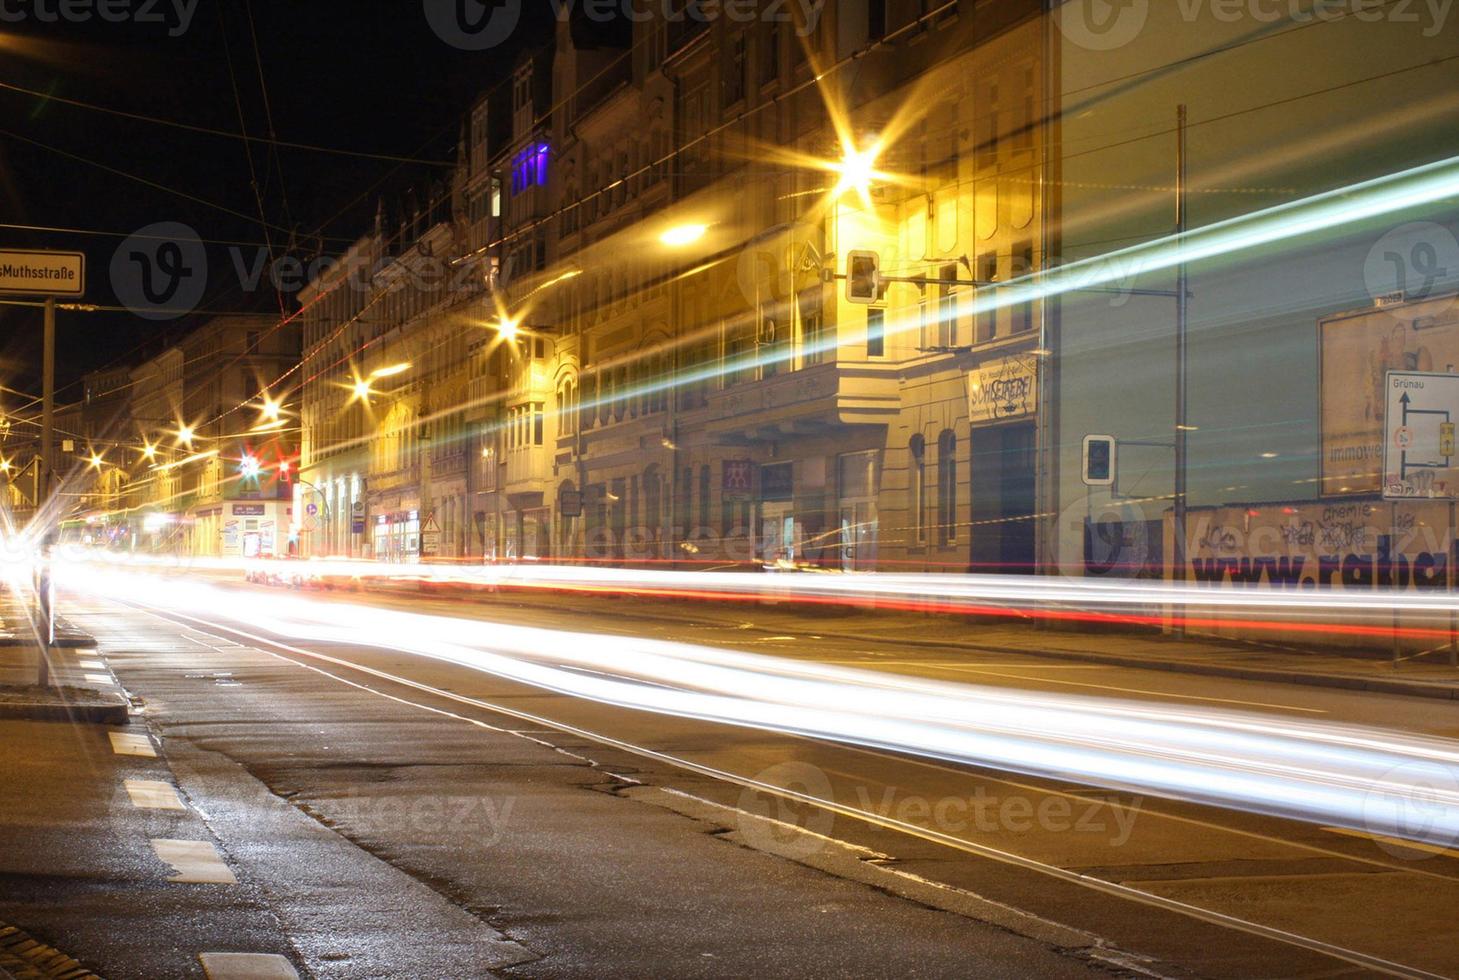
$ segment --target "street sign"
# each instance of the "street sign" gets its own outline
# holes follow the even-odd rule
[[[79,252],[0,249],[0,294],[69,297],[82,297],[85,291],[85,255]]]
[[[441,532],[434,516],[434,512],[430,512],[421,526],[420,545],[420,553],[423,557],[430,556],[436,556],[440,554]]]
[[[583,495],[581,491],[571,490],[562,490],[559,494],[559,504],[560,516],[567,518],[578,517],[582,516],[583,500]]]
[[[1385,386],[1383,495],[1388,499],[1459,499],[1459,465],[1455,458],[1455,426],[1459,421],[1459,374],[1389,371],[1385,377]]]

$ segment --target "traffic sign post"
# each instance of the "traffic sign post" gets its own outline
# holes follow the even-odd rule
[[[1385,377],[1385,387],[1383,495],[1387,499],[1459,499],[1459,463],[1455,457],[1455,431],[1459,418],[1459,375],[1416,372],[1388,372]]]
[[[57,297],[78,298],[85,292],[85,258],[84,253],[34,250],[0,249],[0,294],[44,296],[42,429],[39,478],[36,496],[36,515],[42,514],[42,501],[49,500],[52,490],[54,422],[55,305]],[[49,646],[54,638],[54,629],[49,551],[52,534],[47,530],[41,537],[43,553],[39,565],[37,591],[43,636],[37,683],[41,686],[49,686]]]

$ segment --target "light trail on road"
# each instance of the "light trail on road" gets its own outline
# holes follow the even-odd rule
[[[1447,740],[1361,727],[1274,718],[1255,713],[986,687],[650,639],[517,626],[266,592],[250,593],[243,603],[237,592],[184,578],[72,562],[58,569],[58,582],[68,589],[215,622],[228,621],[295,641],[387,648],[439,660],[566,695],[633,709],[789,733],[957,762],[1303,820],[1448,848],[1459,840],[1459,751]]]

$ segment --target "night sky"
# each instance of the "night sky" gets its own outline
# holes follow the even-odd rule
[[[548,41],[551,26],[541,14],[530,15],[505,43],[483,52],[462,51],[438,38],[418,2],[370,3],[353,0],[199,0],[186,32],[170,37],[179,21],[171,0],[155,5],[168,23],[41,23],[35,19],[35,0],[9,0],[9,10],[24,10],[27,21],[0,24],[0,82],[123,111],[260,137],[269,136],[265,91],[278,140],[450,163],[455,157],[460,124],[476,95],[501,82],[522,51]],[[88,259],[87,303],[117,304],[108,270],[124,236],[155,222],[182,222],[206,241],[208,273],[202,311],[279,311],[279,298],[270,286],[241,288],[235,265],[251,266],[267,239],[259,220],[260,200],[274,249],[303,257],[339,252],[371,224],[379,198],[396,208],[407,191],[448,173],[443,166],[283,148],[173,129],[0,89],[0,222],[80,229],[111,234],[35,233],[0,227],[0,244],[84,250]],[[72,384],[87,370],[148,357],[201,321],[200,315],[169,321],[144,320],[127,313],[62,313],[59,318],[58,384]],[[0,383],[38,392],[40,310],[0,306]],[[92,162],[162,185],[155,188],[99,168]],[[58,395],[73,400],[80,391],[72,386]]]

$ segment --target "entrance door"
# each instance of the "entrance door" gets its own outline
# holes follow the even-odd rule
[[[973,429],[971,470],[972,490],[972,528],[970,557],[973,571],[1009,574],[1032,574],[1035,570],[1035,496],[1036,426],[1032,423]]]
[[[761,558],[765,561],[784,560],[794,562],[797,558],[795,526],[791,502],[768,502],[761,505]]]

